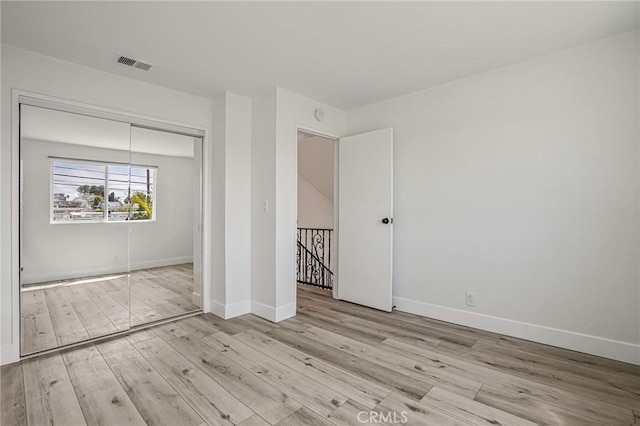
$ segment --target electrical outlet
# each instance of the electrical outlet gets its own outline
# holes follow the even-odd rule
[[[268,213],[269,209],[269,204],[268,200],[265,200],[263,203],[263,211],[266,213]]]
[[[473,292],[466,292],[466,304],[469,306],[476,306],[476,294]]]

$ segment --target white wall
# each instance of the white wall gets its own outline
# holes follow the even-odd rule
[[[212,220],[210,224],[202,224],[208,227],[212,237],[211,242],[212,263],[211,268],[211,286],[210,301],[213,313],[217,311],[216,306],[225,305],[226,296],[225,275],[225,237],[226,233],[225,218],[225,196],[221,195],[211,205],[211,214]],[[225,175],[226,135],[226,93],[212,98],[213,127],[211,136],[212,156],[212,167],[211,184],[214,194],[220,194],[225,194]]]
[[[299,133],[297,147],[298,182],[297,201],[297,226],[300,227],[332,229],[334,224],[334,140],[317,136],[309,136],[305,134],[301,137]]]
[[[223,318],[229,318],[251,312],[251,149],[252,103],[250,98],[227,92],[213,100],[215,121],[220,124],[214,133],[214,144],[215,170],[214,183],[225,196],[215,200],[214,213],[219,220],[215,220],[214,243],[217,262],[214,270],[215,284],[212,296],[212,312]]]
[[[298,136],[298,174],[314,187],[326,198],[333,201],[334,197],[334,148],[335,140],[316,136]]]
[[[297,139],[297,127],[317,132],[324,135],[338,137],[343,135],[345,123],[345,116],[343,111],[337,109],[278,87],[277,93],[276,142],[276,233],[275,237],[276,291],[275,320],[277,321],[296,315],[296,227],[297,193],[296,189],[297,179],[296,161]],[[314,115],[315,109],[322,109],[324,113],[324,121],[317,121]]]
[[[344,128],[344,112],[281,88],[253,97],[252,122],[252,249],[252,313],[273,321],[279,321],[295,315],[296,307],[296,247],[297,173],[296,166],[297,144],[297,126],[332,136],[340,136]],[[320,123],[313,117],[316,108],[324,109],[325,119]],[[265,200],[269,206],[268,211],[264,211]]]
[[[638,31],[636,31],[351,111],[347,115],[349,134],[384,127],[394,127],[394,303],[398,309],[640,364],[639,211],[639,114]],[[465,291],[477,293],[477,308],[465,306]]]
[[[334,223],[334,205],[332,201],[327,198],[317,189],[306,180],[302,176],[298,175],[297,208],[297,227],[302,228],[316,228],[333,229]]]
[[[211,129],[212,113],[211,100],[110,74],[2,44],[1,97],[0,101],[2,120],[0,154],[0,224],[0,309],[1,313],[0,336],[0,364],[17,361],[19,355],[18,344],[19,333],[18,322],[18,291],[15,270],[17,258],[12,255],[12,241],[17,243],[17,235],[12,235],[13,224],[17,222],[17,210],[12,209],[12,204],[17,205],[17,193],[12,193],[12,187],[17,187],[17,175],[12,165],[12,120],[11,89],[18,89],[145,116],[206,129]],[[211,151],[205,138],[205,169],[204,173],[205,195],[209,190],[210,157]],[[208,296],[208,282],[211,271],[207,269],[208,260],[204,272],[204,301]],[[205,233],[205,260],[212,256],[207,250],[211,237]],[[210,221],[209,205],[205,203],[205,224]],[[205,301],[204,310],[210,309]],[[212,199],[211,194],[204,199]]]
[[[74,223],[50,224],[50,157],[73,158],[110,162],[127,162],[130,155],[128,151],[122,151],[23,138],[22,147],[24,189],[23,206],[22,265],[24,269],[22,282],[28,284],[62,279],[84,277],[144,268],[184,263],[193,261],[192,204],[192,193],[184,190],[193,187],[193,158],[172,157],[152,154],[132,153],[132,162],[157,167],[155,190],[155,210],[156,220],[151,222],[92,223]]]
[[[264,318],[275,320],[275,248],[274,244],[275,232],[275,146],[276,105],[275,91],[252,97],[252,136],[251,159],[251,312]],[[265,202],[268,202],[268,209],[264,210]]]

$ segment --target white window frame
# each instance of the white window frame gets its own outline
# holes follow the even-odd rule
[[[157,215],[156,203],[157,197],[157,183],[158,167],[154,166],[138,164],[115,162],[100,161],[77,158],[71,158],[49,157],[49,183],[50,189],[49,212],[49,222],[53,225],[80,224],[92,224],[103,223],[107,224],[138,223],[142,223],[155,222]],[[74,220],[60,221],[54,221],[54,163],[87,164],[104,166],[104,191],[107,202],[103,200],[105,206],[102,219],[72,221]],[[108,196],[109,166],[123,166],[141,168],[153,170],[152,211],[152,217],[149,219],[135,220],[124,220],[108,221]],[[129,198],[131,195],[130,182],[129,184]]]

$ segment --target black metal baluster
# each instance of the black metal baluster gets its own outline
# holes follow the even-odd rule
[[[321,268],[320,267],[321,271],[322,288],[325,288],[325,270]],[[322,246],[322,258],[318,257],[324,261],[324,246]],[[324,239],[324,231],[322,231],[322,235],[321,237],[323,241]]]
[[[302,283],[319,287],[325,289],[332,289],[333,283],[333,279],[331,251],[332,237],[333,229],[315,228],[297,228],[298,262],[298,269],[297,280]]]
[[[329,269],[333,268],[331,253],[331,232],[329,232],[328,235],[328,257],[329,255],[328,265]]]

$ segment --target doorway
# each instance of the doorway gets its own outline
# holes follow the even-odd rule
[[[337,248],[335,210],[336,188],[335,145],[337,140],[323,135],[302,130],[297,130],[297,243],[296,266],[297,284],[333,292],[336,282],[336,270]]]
[[[297,281],[299,286],[332,290],[331,297],[389,312],[392,308],[393,221],[393,128],[383,128],[336,139],[299,129],[297,136],[297,168],[298,180],[297,203],[298,238],[297,245]]]

